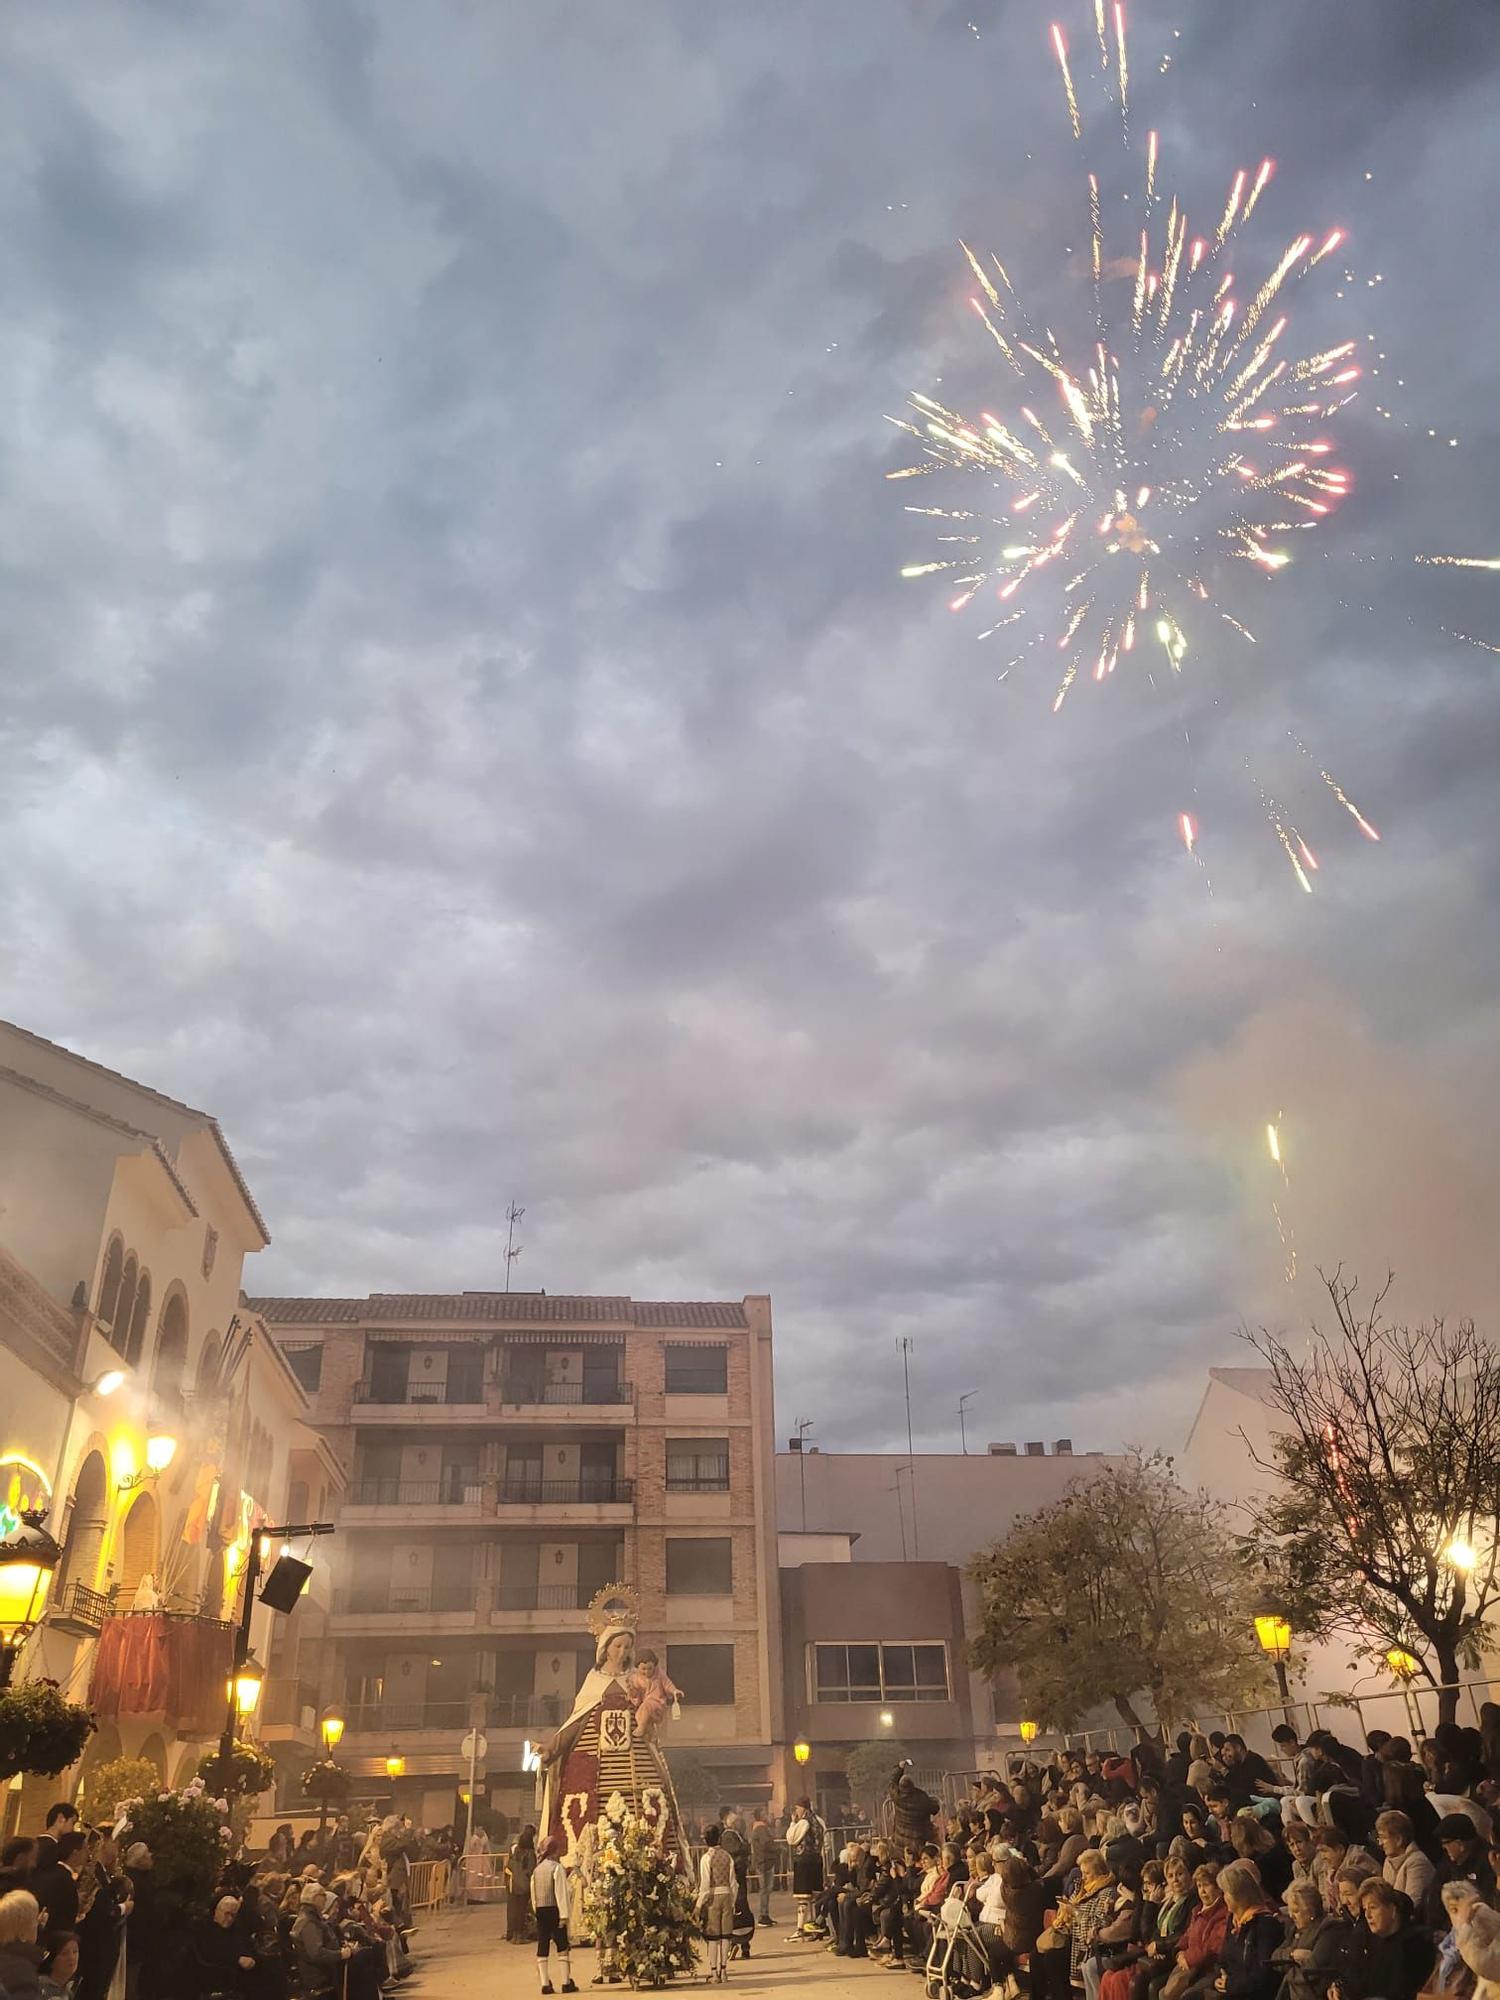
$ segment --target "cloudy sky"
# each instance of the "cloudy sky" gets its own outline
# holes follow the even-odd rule
[[[1500,175],[1500,14],[1467,0],[1191,0],[1134,7],[1137,126],[1159,125],[1173,183],[1211,221],[1234,167],[1277,155],[1260,244],[1343,223],[1352,242],[1303,319],[1360,338],[1369,374],[1347,428],[1356,492],[1322,545],[1252,596],[1257,652],[1205,650],[1170,696],[1123,672],[1050,715],[1051,679],[1004,665],[928,583],[898,579],[919,540],[882,472],[902,460],[884,416],[913,388],[993,395],[955,240],[993,247],[1063,326],[1079,322],[1080,177],[1033,0],[658,0],[80,4],[7,10],[0,78],[0,559],[7,646],[0,688],[0,1000],[7,1015],[219,1114],[272,1225],[255,1291],[457,1289],[501,1283],[507,1200],[526,1205],[518,1284],[653,1297],[773,1294],[782,1428],[806,1416],[829,1447],[904,1439],[898,1337],[909,1335],[918,1442],[955,1444],[959,1393],[974,1390],[972,1436],[1179,1443],[1208,1364],[1235,1360],[1241,1320],[1302,1321],[1312,1291],[1283,1281],[1277,1195],[1302,1266],[1397,1267],[1404,1309],[1497,1315],[1500,662],[1439,628],[1500,637],[1500,579],[1414,568],[1416,550],[1499,551],[1493,190]],[[1304,898],[1265,823],[1255,784],[1286,798],[1324,865]],[[1382,829],[1371,846],[1317,780],[1324,760]],[[1274,1180],[1262,1128],[1281,1113],[1291,1184]],[[1201,822],[1201,869],[1175,838],[1186,808]]]

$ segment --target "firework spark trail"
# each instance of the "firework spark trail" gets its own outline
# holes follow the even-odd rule
[[[1211,608],[1216,640],[1255,646],[1251,621],[1215,598],[1234,583],[1236,561],[1272,579],[1292,561],[1291,538],[1325,523],[1352,488],[1323,429],[1356,392],[1361,373],[1353,341],[1297,353],[1286,301],[1343,239],[1343,230],[1295,234],[1257,284],[1239,293],[1229,260],[1275,175],[1271,159],[1235,173],[1214,232],[1193,232],[1185,203],[1174,194],[1157,223],[1160,134],[1152,128],[1143,147],[1147,221],[1127,265],[1128,323],[1111,330],[1106,284],[1122,267],[1110,259],[1100,173],[1086,170],[1095,330],[1084,343],[1031,324],[1004,264],[961,246],[976,287],[970,303],[1017,380],[1013,397],[972,419],[918,393],[900,427],[917,443],[917,460],[886,475],[979,474],[992,494],[987,511],[913,509],[963,526],[940,537],[959,548],[907,566],[904,576],[946,575],[954,611],[991,592],[1008,611],[987,633],[1024,616],[1065,656],[1052,708],[1058,711],[1081,674],[1102,684],[1153,630],[1174,678],[1208,637],[1201,618]],[[1123,4],[1094,0],[1101,88],[1118,103],[1127,144],[1129,69]],[[1310,893],[1317,863],[1287,812],[1262,792],[1267,817],[1301,887]],[[1084,121],[1063,26],[1054,21],[1049,30],[1072,135],[1081,140]],[[1369,839],[1379,836],[1328,772],[1319,775]],[[1459,566],[1500,568],[1500,559],[1432,557]],[[1063,417],[1050,425],[1041,413],[1053,398]],[[1149,645],[1140,662],[1155,687]]]
[[[1273,1195],[1271,1204],[1284,1257],[1284,1276],[1287,1283],[1294,1283],[1296,1276],[1296,1253],[1294,1233],[1288,1219],[1283,1213],[1281,1202]],[[1267,1123],[1265,1130],[1269,1155],[1281,1178],[1284,1199],[1289,1198],[1290,1186],[1289,1175],[1281,1141],[1280,1128],[1282,1114],[1278,1112],[1276,1120]]]

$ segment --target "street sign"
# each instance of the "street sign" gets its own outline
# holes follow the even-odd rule
[[[460,1746],[461,1754],[471,1765],[483,1762],[487,1756],[488,1745],[486,1737],[478,1731],[471,1730],[463,1738]]]

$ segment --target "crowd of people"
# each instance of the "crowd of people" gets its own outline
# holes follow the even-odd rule
[[[288,1823],[277,1828],[264,1853],[249,1852],[224,1864],[208,1914],[184,1927],[161,1899],[152,1851],[140,1840],[121,1845],[110,1828],[85,1825],[76,1807],[63,1801],[50,1808],[41,1835],[17,1835],[0,1846],[0,2000],[203,2000],[377,2000],[396,1991],[411,1972],[410,1868],[421,1858],[444,1858],[442,1836],[420,1836],[409,1819],[389,1814],[356,1831],[347,1815],[297,1836]]]
[[[798,1936],[839,1955],[922,1972],[936,1930],[968,1929],[997,1988],[1049,2000],[1469,2000],[1500,2000],[1500,1744],[1500,1733],[1442,1725],[1415,1749],[1407,1739],[1372,1730],[1362,1751],[1319,1729],[1304,1740],[1286,1723],[1274,1730],[1275,1764],[1233,1733],[1181,1734],[1171,1752],[1145,1741],[1126,1756],[1069,1751],[1048,1762],[1016,1761],[1008,1778],[984,1776],[950,1816],[902,1769],[892,1780],[885,1837],[850,1841],[830,1857],[823,1825],[805,1800],[793,1818],[792,1868]]]

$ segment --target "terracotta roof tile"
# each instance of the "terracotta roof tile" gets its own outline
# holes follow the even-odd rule
[[[372,1294],[366,1299],[297,1297],[248,1299],[247,1306],[271,1323],[285,1326],[364,1323],[374,1325],[443,1322],[498,1322],[522,1325],[620,1324],[651,1328],[744,1328],[749,1324],[740,1302],[637,1302],[623,1296],[590,1296],[469,1292],[453,1294]]]

